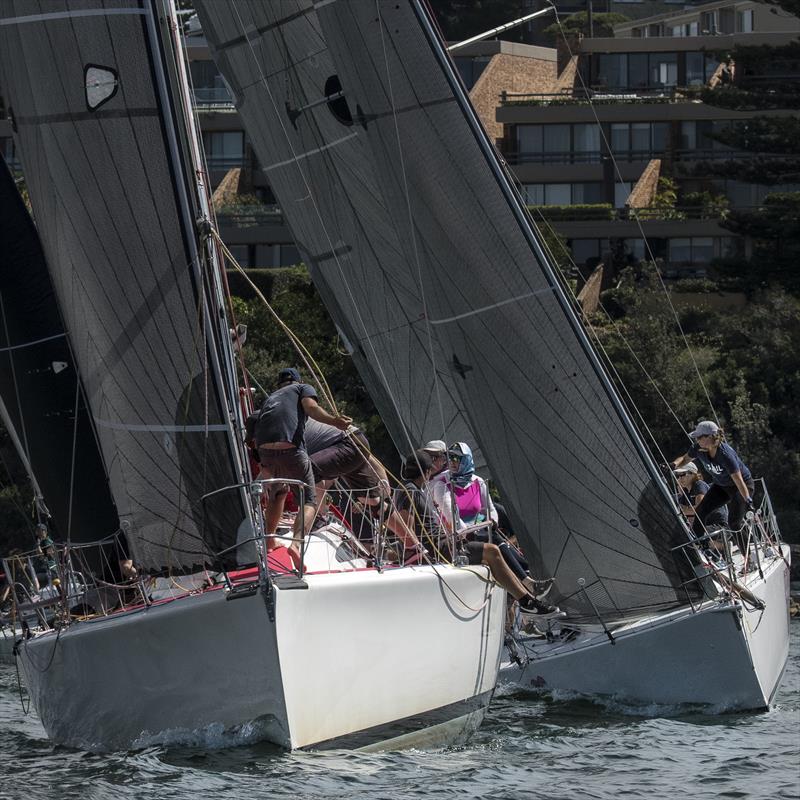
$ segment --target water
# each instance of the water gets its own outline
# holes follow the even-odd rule
[[[485,722],[468,746],[433,752],[416,751],[362,754],[342,751],[288,754],[265,744],[207,750],[159,747],[136,753],[100,755],[51,747],[34,715],[25,716],[19,706],[14,665],[0,665],[0,796],[3,800],[145,798],[158,800],[215,797],[226,800],[266,798],[352,799],[427,798],[555,800],[581,798],[665,798],[683,795],[689,800],[708,798],[800,798],[800,620],[793,621],[789,664],[774,708],[769,713],[713,716],[696,709],[636,709],[610,701],[601,704],[570,697],[553,699],[500,687]]]

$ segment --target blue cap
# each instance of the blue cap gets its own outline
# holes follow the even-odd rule
[[[292,381],[301,382],[301,377],[299,371],[294,368],[284,368],[279,373],[277,383],[281,384],[288,381]]]

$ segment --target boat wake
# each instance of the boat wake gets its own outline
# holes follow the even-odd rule
[[[132,749],[144,749],[152,747],[183,747],[216,750],[257,743],[269,737],[270,732],[274,733],[277,723],[274,717],[268,716],[227,728],[220,723],[213,723],[202,728],[190,730],[185,728],[168,729],[157,733],[144,732],[132,743]]]
[[[651,718],[666,718],[690,716],[716,716],[739,710],[732,704],[675,703],[671,704],[650,702],[644,703],[619,695],[592,695],[564,689],[531,688],[521,689],[518,684],[505,682],[498,684],[494,697],[529,699],[535,697],[560,707],[559,710],[567,712],[571,706],[576,711],[586,712],[592,709],[600,713],[617,716]]]

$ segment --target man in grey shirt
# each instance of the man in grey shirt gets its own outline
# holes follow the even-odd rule
[[[283,478],[303,481],[305,485],[302,514],[298,514],[294,530],[295,539],[299,537],[301,530],[310,530],[313,523],[316,509],[315,483],[311,463],[305,447],[304,436],[305,422],[308,417],[333,426],[342,431],[347,429],[353,421],[350,417],[329,414],[317,402],[317,394],[313,387],[302,382],[299,372],[293,368],[285,368],[279,373],[276,390],[266,398],[258,414],[253,433],[261,467],[259,478]],[[266,517],[266,532],[270,537],[277,530],[288,488],[286,484],[271,484],[268,492],[269,500]]]

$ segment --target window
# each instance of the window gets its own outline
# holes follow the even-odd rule
[[[736,28],[736,32],[753,32],[753,9],[741,11],[737,11]]]
[[[595,82],[598,88],[618,89],[623,88],[627,88],[627,54],[599,54],[597,58],[597,71]]]
[[[606,240],[602,239],[573,239],[571,242],[571,249],[573,261],[579,265],[585,264],[589,259],[598,258],[602,255],[603,249],[606,245]]]
[[[649,155],[650,151],[650,123],[631,123],[630,128],[630,149],[633,155]]]
[[[617,182],[614,187],[615,191],[615,195],[614,204],[616,208],[623,208],[632,190],[632,182]]]
[[[546,155],[544,160],[556,162],[565,160],[569,161],[570,157],[564,158],[562,157],[571,153],[570,140],[570,125],[547,125],[543,126],[543,151]]]
[[[636,89],[637,88],[645,88],[649,86],[648,75],[648,54],[632,54],[628,54],[628,78],[626,84],[626,88]]]
[[[255,246],[255,265],[259,267],[269,267],[292,266],[301,262],[299,252],[295,246],[290,244],[265,244]]]
[[[576,153],[587,154],[580,158],[581,161],[599,161],[601,148],[600,139],[600,127],[595,123],[588,123],[586,124],[577,124],[573,125],[573,151]]]
[[[519,125],[516,127],[517,137],[517,150],[520,155],[538,153],[542,152],[542,125]]]
[[[222,76],[213,61],[207,60],[191,61],[189,65],[195,103],[199,105],[227,104],[232,102],[232,96]]]
[[[689,263],[691,260],[691,238],[674,238],[669,240],[669,261],[673,263]]]
[[[240,131],[232,131],[230,132],[206,132],[205,137],[205,148],[209,169],[227,169],[242,166],[244,151],[244,133]]]
[[[544,184],[524,184],[522,187],[522,194],[526,204],[531,205],[544,205]]]
[[[572,204],[596,204],[604,202],[603,184],[599,182],[577,183],[572,185]]]
[[[611,129],[610,144],[612,153],[617,154],[626,154],[630,149],[630,135],[628,123],[611,123]]]
[[[650,70],[649,68],[650,85],[654,87],[671,87],[677,84],[677,53],[651,53],[649,59]]]

